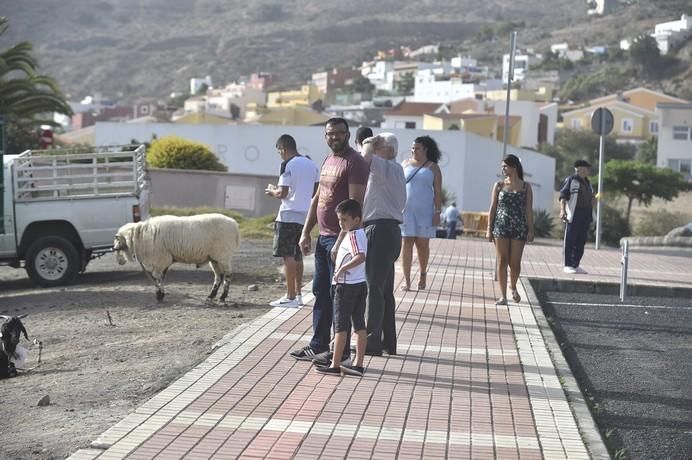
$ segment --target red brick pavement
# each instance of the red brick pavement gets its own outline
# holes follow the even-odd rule
[[[210,358],[104,434],[88,448],[74,454],[71,459],[127,459],[331,458],[474,458],[586,458],[590,457],[556,376],[530,305],[494,306],[498,288],[493,281],[494,253],[492,246],[481,240],[465,239],[455,241],[433,240],[426,291],[397,292],[398,355],[366,358],[366,374],[364,378],[323,376],[314,372],[310,363],[294,361],[286,353],[307,343],[311,335],[311,308],[292,310],[274,309],[258,320],[235,331]],[[522,276],[619,282],[620,252],[615,250],[588,251],[584,259],[589,275],[563,275],[560,247],[537,244],[526,246]],[[692,286],[692,258],[632,254],[630,262],[630,280],[635,283]]]

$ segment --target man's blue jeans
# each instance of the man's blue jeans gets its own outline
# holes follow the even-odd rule
[[[310,347],[317,352],[327,351],[329,348],[333,318],[333,300],[331,294],[331,283],[334,271],[334,265],[332,261],[330,253],[337,239],[337,236],[326,236],[320,235],[317,240],[315,247],[314,261],[315,265],[314,271],[312,291],[315,298],[313,310],[313,336],[310,343]]]

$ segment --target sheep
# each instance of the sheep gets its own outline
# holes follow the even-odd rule
[[[15,354],[22,332],[27,340],[29,340],[26,329],[20,320],[28,315],[26,315],[12,316],[0,315],[0,319],[6,319],[0,328],[0,341],[2,349],[0,352],[0,378],[6,378],[15,376],[16,372],[12,359],[16,358]]]
[[[240,245],[240,234],[237,222],[232,218],[219,214],[203,214],[187,217],[165,216],[154,217],[142,222],[124,224],[116,234],[113,247],[118,263],[122,265],[129,261],[137,260],[157,288],[156,297],[158,301],[162,301],[165,295],[163,285],[166,274],[170,266],[176,262],[199,265],[209,262],[215,276],[213,286],[207,300],[211,302],[215,297],[222,282],[225,286],[219,300],[224,302],[229,292],[232,255]]]

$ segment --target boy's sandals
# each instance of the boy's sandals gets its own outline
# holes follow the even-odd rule
[[[516,289],[512,289],[512,300],[513,298],[514,302],[519,303],[521,300],[521,298],[517,290]]]
[[[418,289],[420,290],[424,290],[426,287],[426,280],[427,274],[426,272],[422,272],[419,276]]]
[[[410,286],[406,284],[402,284],[400,287],[400,291],[405,292],[409,291],[410,290]]]
[[[505,307],[508,303],[506,298],[499,298],[495,303],[495,305],[500,306],[504,305]]]

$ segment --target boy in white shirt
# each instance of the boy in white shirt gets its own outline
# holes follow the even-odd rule
[[[356,358],[352,365],[340,364],[338,352],[334,355],[330,367],[316,367],[316,371],[328,375],[338,375],[342,374],[360,376],[364,374],[363,362],[367,338],[365,319],[365,308],[367,293],[365,266],[367,247],[367,240],[365,232],[361,226],[362,210],[360,203],[352,198],[341,202],[336,208],[339,224],[342,230],[347,232],[338,249],[335,264],[335,270],[332,282],[334,295],[334,327],[335,331],[334,350],[343,350],[346,344],[347,336],[351,329],[351,323],[357,336],[356,351]]]

